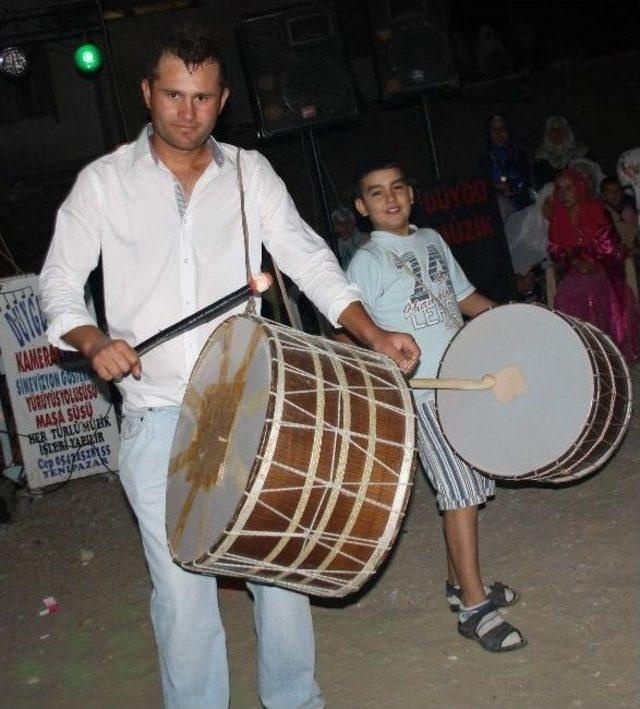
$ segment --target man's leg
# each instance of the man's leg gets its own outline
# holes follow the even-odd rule
[[[266,709],[319,709],[326,706],[314,677],[315,665],[315,646],[309,600],[307,596],[279,588],[250,583],[249,587],[254,598],[254,611],[258,645],[258,681],[260,698]]]
[[[158,647],[165,704],[170,709],[227,709],[229,702],[228,669],[225,636],[219,613],[215,578],[188,573],[173,563],[168,550],[165,523],[165,498],[168,461],[179,409],[168,407],[134,412],[123,419],[120,453],[120,475],[125,491],[138,520],[153,586],[151,601],[151,615]]]

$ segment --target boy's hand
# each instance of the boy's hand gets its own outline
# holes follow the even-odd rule
[[[350,303],[340,315],[338,319],[339,324],[348,330],[353,337],[370,348],[391,357],[405,375],[413,370],[417,363],[420,355],[420,349],[411,335],[403,333],[386,331],[377,326],[365,310],[361,302],[355,301]]]
[[[412,336],[406,333],[392,332],[384,330],[379,330],[379,333],[369,342],[371,349],[387,355],[395,362],[404,374],[409,374],[417,365],[421,352],[419,347]]]

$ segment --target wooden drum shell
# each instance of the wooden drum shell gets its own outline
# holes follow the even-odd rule
[[[207,349],[222,337],[232,338],[234,329],[255,330],[269,368],[266,413],[252,464],[247,468],[245,489],[220,538],[208,540],[204,550],[192,559],[181,551],[176,519],[189,494],[189,465],[175,465],[187,445],[179,423],[173,447],[167,494],[167,523],[172,557],[182,568],[200,573],[232,576],[274,584],[313,595],[337,597],[356,591],[375,573],[397,536],[409,495],[414,465],[415,425],[410,393],[401,372],[383,355],[311,336],[256,317],[234,316],[213,333],[192,373],[190,387],[206,376]],[[206,492],[215,503],[215,484]],[[198,528],[197,519],[183,531]]]

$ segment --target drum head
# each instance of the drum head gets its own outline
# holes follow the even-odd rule
[[[232,519],[245,492],[263,433],[269,399],[271,357],[266,336],[259,324],[250,319],[232,318],[215,330],[204,347],[192,373],[184,399],[172,447],[167,489],[167,533],[171,550],[175,558],[184,562],[199,559],[215,545]]]
[[[526,390],[507,403],[500,403],[492,391],[469,391],[439,390],[437,394],[437,413],[446,437],[459,456],[479,470],[498,477],[517,478],[551,464],[558,459],[580,438],[592,409],[594,394],[594,374],[588,352],[579,336],[569,322],[546,308],[523,304],[512,304],[494,308],[468,323],[451,342],[441,362],[439,378],[480,378],[514,365],[520,369],[526,383]]]

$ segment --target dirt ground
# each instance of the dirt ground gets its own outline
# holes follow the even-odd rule
[[[502,486],[481,517],[482,562],[486,580],[500,579],[519,588],[523,598],[507,613],[528,638],[529,646],[517,652],[493,655],[456,633],[455,616],[448,611],[443,596],[444,562],[440,523],[432,494],[419,473],[411,505],[393,556],[372,589],[340,605],[314,604],[318,679],[330,708],[341,709],[398,707],[467,708],[640,707],[639,641],[640,477],[640,413],[636,413],[623,446],[604,470],[586,481],[560,489]],[[33,499],[23,497],[13,522],[0,527],[0,706],[17,709],[162,707],[154,642],[148,615],[149,581],[135,525],[117,481],[96,477],[74,482],[49,495]],[[228,635],[233,709],[259,707],[255,692],[251,601],[241,587],[221,590],[221,604]],[[51,595],[59,601],[59,613],[41,616],[42,599]],[[637,391],[640,369],[633,374]]]

